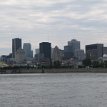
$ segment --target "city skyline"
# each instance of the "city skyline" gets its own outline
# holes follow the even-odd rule
[[[12,53],[12,39],[10,42],[11,46],[8,51],[7,49],[6,51],[6,48],[0,48],[0,50],[3,50],[1,51],[0,55],[9,55],[7,54]],[[25,41],[27,42],[23,42],[23,39],[21,38],[17,38],[22,40],[22,50],[24,45],[24,44],[29,43],[27,44],[31,44],[31,48],[35,55],[36,53],[35,54],[36,49],[39,49],[39,42],[37,48],[33,48],[32,45],[32,43]],[[80,48],[84,50],[85,52],[85,46],[87,45],[100,44],[104,44],[104,46],[107,46],[107,45],[106,45],[103,43],[99,42],[95,42],[91,43],[81,46],[81,45],[82,44],[80,40]],[[56,44],[52,45],[54,44],[50,42],[51,44],[53,49],[56,45],[57,46],[61,49],[64,50],[64,46],[66,46],[70,40],[69,40],[65,42],[67,43],[63,45],[62,44],[62,48],[60,47]],[[48,42],[50,41],[40,41],[43,42]],[[79,40],[77,39],[70,39],[73,40]],[[2,52],[3,51],[5,51],[4,54]],[[11,38],[14,39],[18,39],[16,38]]]
[[[25,43],[27,42],[32,44],[33,50],[39,47],[39,43],[41,42],[45,42],[47,41],[51,43],[52,43],[53,48],[56,44],[61,50],[66,45],[68,40],[75,39],[81,41],[81,48],[85,50],[85,45],[89,44],[98,43],[104,43],[105,46],[107,46],[107,30],[106,32],[107,23],[106,18],[107,20],[107,1],[105,0],[89,0],[91,1],[85,0],[87,1],[81,0],[38,0],[40,1],[34,0],[20,0],[22,1],[16,0],[0,0],[0,51],[0,55],[5,54],[7,54],[11,52],[11,42],[12,38],[22,38],[24,44]]]

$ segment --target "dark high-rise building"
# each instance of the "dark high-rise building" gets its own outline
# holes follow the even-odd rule
[[[68,59],[73,57],[74,55],[73,56],[73,51],[72,46],[64,46],[64,58]]]
[[[16,38],[12,39],[12,57],[15,58],[15,54],[17,51],[17,50],[22,48],[22,40],[19,38]]]
[[[39,48],[40,52],[39,51],[40,55],[42,55],[43,58],[46,58],[50,60],[51,58],[51,43],[47,42],[43,42],[39,44]]]
[[[89,45],[86,45],[86,57],[87,59],[96,60],[101,57],[103,57],[103,44],[93,44]]]

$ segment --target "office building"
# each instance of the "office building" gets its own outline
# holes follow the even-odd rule
[[[59,61],[60,63],[62,59],[62,55],[60,50],[56,45],[54,49],[53,48],[52,57],[52,62]]]
[[[14,38],[16,39],[12,39],[12,57],[15,58],[15,54],[17,51],[17,50],[22,48],[22,40],[19,38]]]
[[[35,54],[39,54],[39,49],[35,49]]]
[[[90,45],[86,45],[86,58],[89,59],[94,60],[98,60],[98,58],[103,57],[103,44],[92,44]]]
[[[74,58],[75,56],[76,50],[80,50],[80,41],[77,41],[76,39],[72,39],[74,40],[68,41],[68,45],[66,46],[64,46],[64,57],[67,59]]]
[[[79,61],[83,61],[85,59],[85,55],[84,50],[80,49],[81,50],[76,50],[75,54],[75,58]]]
[[[18,49],[15,53],[15,61],[17,64],[21,64],[25,63],[26,59],[25,57],[25,53],[23,49]]]
[[[45,58],[51,59],[51,43],[45,42],[43,42],[39,44],[39,48],[40,52],[39,53]]]
[[[31,49],[31,44],[29,43],[24,43],[23,45],[23,49],[25,53],[25,57],[28,58],[26,59],[33,58],[33,51]]]
[[[78,50],[80,50],[80,41],[75,40],[77,39],[73,39],[70,41],[68,41],[68,46],[72,46],[73,50],[73,51]]]
[[[103,55],[107,55],[107,47],[103,47]]]

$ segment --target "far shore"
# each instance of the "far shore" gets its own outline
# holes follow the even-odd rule
[[[16,74],[31,73],[107,73],[107,68],[80,68],[76,69],[75,67],[75,69],[71,68],[58,68],[44,69],[33,69],[29,68],[31,69],[17,68],[19,69],[12,69],[10,70],[6,69],[2,69],[0,70],[0,74]]]

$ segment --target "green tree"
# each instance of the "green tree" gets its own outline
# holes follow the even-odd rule
[[[91,66],[91,60],[90,59],[86,59],[84,60],[83,61],[83,65],[86,66]]]
[[[56,68],[60,68],[61,66],[61,62],[59,61],[54,61],[54,67]]]
[[[93,68],[97,68],[101,66],[100,65],[98,61],[93,61],[92,64]]]

